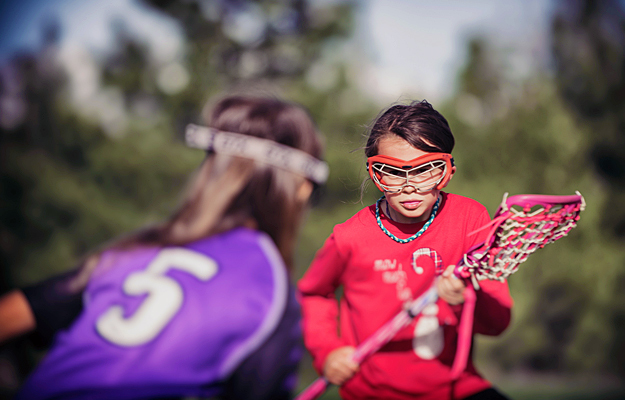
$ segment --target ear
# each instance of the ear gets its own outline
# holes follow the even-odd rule
[[[454,166],[452,166],[449,176],[440,183],[437,188],[439,190],[441,190],[447,186],[449,182],[453,177],[456,171],[456,167]]]
[[[449,177],[446,183],[445,184],[446,187],[449,182],[453,177],[456,171],[456,167],[454,165],[451,169],[451,172]]]
[[[451,170],[451,173],[448,181],[450,181],[455,173],[456,172],[456,168],[454,165]]]
[[[307,202],[312,192],[313,188],[313,184],[307,180],[304,180],[304,181],[298,189],[296,196],[297,196],[297,199],[303,203]]]

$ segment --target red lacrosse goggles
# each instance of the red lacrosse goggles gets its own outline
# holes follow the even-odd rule
[[[440,190],[445,187],[451,177],[453,162],[453,158],[451,154],[445,153],[430,153],[423,156],[407,161],[388,156],[380,155],[373,156],[368,158],[367,163],[368,170],[371,178],[376,185],[381,191],[393,193],[398,193],[402,191],[405,186],[412,186],[418,192],[424,193],[436,189]]]

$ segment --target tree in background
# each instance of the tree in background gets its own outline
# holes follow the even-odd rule
[[[610,0],[596,1],[582,0],[574,2],[560,2],[553,23],[553,50],[556,72],[556,81],[563,98],[579,120],[592,128],[592,147],[590,157],[598,173],[610,188],[610,195],[605,206],[606,211],[603,222],[611,234],[625,238],[625,207],[622,202],[625,198],[625,12],[621,2]]]
[[[179,23],[185,39],[183,59],[160,65],[152,59],[147,47],[120,22],[115,25],[117,43],[110,53],[95,57],[85,52],[62,50],[58,44],[60,26],[53,24],[48,27],[41,51],[35,54],[23,53],[4,66],[1,83],[2,109],[0,124],[2,131],[2,210],[1,255],[5,285],[28,283],[72,266],[79,255],[94,245],[144,222],[156,219],[172,206],[171,192],[182,183],[178,179],[202,158],[184,155],[180,143],[185,124],[199,120],[205,100],[224,91],[255,91],[261,94],[290,94],[302,89],[304,76],[321,56],[324,47],[348,36],[351,29],[351,3],[347,1],[315,6],[306,1],[232,1],[210,2],[145,0],[146,4]],[[310,95],[313,114],[328,112],[318,108],[326,94]]]
[[[553,22],[553,50],[556,72],[556,83],[562,97],[579,122],[590,129],[590,150],[588,155],[606,191],[601,220],[601,238],[617,238],[621,243],[625,237],[625,11],[622,2],[611,0],[594,1],[590,0],[580,0],[573,2],[560,0]],[[609,364],[625,375],[625,283],[624,260],[619,259],[621,272],[613,282],[615,296],[607,307],[612,311],[609,321],[614,331],[611,343]],[[603,265],[596,264],[596,274],[606,273]]]

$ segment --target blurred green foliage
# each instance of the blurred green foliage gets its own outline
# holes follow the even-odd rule
[[[98,86],[90,98],[76,97],[75,77],[61,64],[56,41],[60,27],[48,25],[40,52],[17,55],[3,68],[0,95],[18,105],[0,121],[0,292],[36,281],[73,267],[86,252],[119,235],[165,217],[174,208],[188,176],[201,162],[202,154],[184,148],[181,138],[184,125],[201,120],[202,106],[212,97],[233,92],[274,95],[301,103],[309,109],[324,136],[331,173],[321,204],[309,212],[302,232],[294,278],[298,279],[334,227],[380,196],[373,186],[361,194],[365,173],[362,150],[367,126],[383,107],[362,93],[350,78],[349,60],[340,58],[341,45],[351,34],[356,3],[350,1],[322,2],[294,0],[215,2],[145,0],[145,4],[178,23],[185,39],[184,56],[175,70],[151,60],[148,48],[118,23],[117,44],[112,52],[95,60]],[[494,50],[486,38],[473,38],[453,96],[435,107],[447,117],[456,137],[455,160],[459,170],[446,190],[477,199],[493,214],[504,193],[572,194],[579,189],[588,205],[577,228],[567,238],[538,252],[509,281],[515,304],[512,326],[500,338],[477,338],[477,362],[496,383],[509,373],[596,373],[623,378],[625,360],[625,263],[623,251],[623,165],[625,57],[623,12],[614,1],[604,8],[582,1],[556,12],[553,25],[556,75],[541,71],[521,80],[512,79],[503,54]],[[260,28],[246,35],[235,29],[243,21],[254,21]],[[10,391],[22,377],[0,377],[0,388]],[[302,366],[302,386],[315,378],[307,360]],[[607,37],[600,28],[608,20],[620,35]],[[162,83],[163,75],[166,82],[188,79],[180,88]],[[573,46],[582,36],[585,52]]]

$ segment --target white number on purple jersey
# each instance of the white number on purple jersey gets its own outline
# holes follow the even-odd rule
[[[161,250],[158,254],[143,271],[131,273],[125,280],[123,284],[123,291],[129,295],[148,295],[133,315],[127,318],[123,317],[124,313],[123,306],[112,306],[99,317],[96,323],[96,329],[101,336],[112,343],[123,346],[134,346],[147,343],[157,336],[167,325],[180,309],[183,301],[184,293],[179,283],[175,280],[165,275],[169,269],[173,268],[187,272],[201,280],[206,281],[212,278],[217,272],[217,265],[214,260],[199,253],[183,248],[170,248]]]

